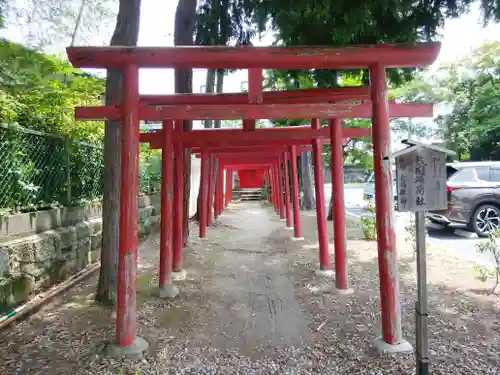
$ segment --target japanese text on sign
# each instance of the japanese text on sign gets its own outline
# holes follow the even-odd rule
[[[447,207],[446,191],[446,155],[441,152],[423,147],[418,147],[405,154],[396,157],[397,193],[398,211],[422,211],[444,209]]]

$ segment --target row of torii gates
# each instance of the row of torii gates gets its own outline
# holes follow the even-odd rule
[[[223,172],[248,168],[265,170],[271,189],[271,200],[280,216],[287,218],[287,226],[291,226],[290,200],[293,208],[294,237],[301,238],[297,161],[297,154],[311,149],[313,155],[319,247],[319,274],[331,274],[324,192],[321,145],[330,142],[332,151],[332,165],[335,285],[340,292],[348,290],[345,237],[345,218],[343,188],[343,139],[372,136],[373,142],[378,256],[380,281],[382,336],[378,341],[393,347],[404,344],[402,333],[393,213],[389,117],[433,117],[432,105],[391,103],[387,96],[386,68],[424,67],[431,64],[437,57],[440,47],[439,43],[354,46],[343,48],[293,47],[71,47],[66,50],[74,67],[116,69],[123,70],[123,101],[110,106],[77,108],[76,117],[81,120],[122,120],[120,215],[116,333],[115,350],[122,354],[135,353],[144,350],[147,345],[136,333],[136,286],[138,239],[138,182],[139,142],[147,142],[154,148],[162,149],[161,233],[159,282],[160,296],[171,297],[178,293],[172,285],[172,272],[182,272],[183,156],[186,149],[202,158],[200,237],[204,237],[211,220],[212,204],[218,216],[231,197],[231,187],[227,186],[225,203],[223,199]],[[139,95],[139,68],[177,68],[248,69],[248,93],[215,94]],[[262,92],[263,69],[369,69],[371,85],[362,87]],[[243,129],[206,129],[183,132],[182,120],[220,120],[243,119]],[[311,126],[255,129],[255,119],[311,118]],[[372,118],[372,129],[342,128],[343,118]],[[139,120],[163,121],[163,129],[159,132],[140,134]],[[212,177],[213,158],[218,158],[220,166],[215,186],[215,203],[211,199]],[[321,128],[319,119],[327,119],[330,126]]]

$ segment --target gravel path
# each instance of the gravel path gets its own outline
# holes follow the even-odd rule
[[[355,291],[352,295],[336,295],[331,282],[315,278],[313,270],[317,265],[317,243],[314,213],[303,213],[304,243],[290,241],[291,233],[269,208],[254,202],[231,205],[214,227],[208,229],[208,239],[196,239],[197,229],[192,228],[189,248],[185,250],[184,266],[188,271],[188,279],[178,283],[182,294],[173,301],[162,301],[152,295],[157,279],[158,236],[153,236],[140,246],[140,274],[138,278],[138,332],[150,342],[149,352],[140,360],[118,362],[102,356],[104,345],[113,338],[114,325],[113,312],[93,303],[96,278],[87,280],[30,317],[0,334],[0,374],[104,374],[325,374],[409,375],[415,373],[413,356],[374,356],[370,349],[372,340],[380,334],[378,277],[375,244],[357,239],[360,231],[354,227],[347,228],[350,281]],[[431,317],[429,321],[432,375],[500,374],[500,299],[483,293],[486,285],[475,279],[468,264],[461,263],[434,249],[430,249],[428,274]],[[413,308],[416,294],[414,261],[412,251],[402,238],[399,245],[404,336],[414,343]]]

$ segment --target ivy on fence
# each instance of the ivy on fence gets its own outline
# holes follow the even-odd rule
[[[86,200],[96,200],[102,198],[104,177],[103,150],[100,144],[96,145],[74,141],[58,135],[42,133],[17,126],[0,126],[0,211],[9,211],[14,212],[40,209],[53,205],[67,205]],[[161,176],[161,154],[146,151],[141,153],[140,162],[140,192],[150,194],[159,191]]]

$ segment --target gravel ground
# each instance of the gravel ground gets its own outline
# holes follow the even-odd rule
[[[315,213],[303,212],[304,242],[292,242],[283,222],[259,203],[242,203],[230,207],[215,226],[209,229],[207,240],[196,239],[197,230],[193,226],[190,247],[185,250],[184,266],[188,272],[188,279],[177,283],[182,293],[173,301],[160,300],[152,295],[157,279],[158,236],[152,235],[140,248],[140,274],[138,278],[138,332],[151,343],[144,359],[117,361],[102,356],[102,349],[114,336],[113,312],[93,303],[96,277],[89,279],[58,298],[28,319],[0,333],[0,374],[142,374],[370,374],[414,374],[414,355],[375,356],[371,350],[371,341],[380,335],[378,275],[375,243],[359,240],[359,229],[351,225],[347,231],[350,280],[354,293],[350,295],[336,295],[332,281],[313,277],[318,258]],[[431,313],[429,324],[432,374],[500,374],[500,298],[485,294],[486,285],[475,279],[470,266],[430,247],[428,256],[429,304]],[[414,343],[415,262],[412,249],[400,238],[399,253],[404,336]]]

